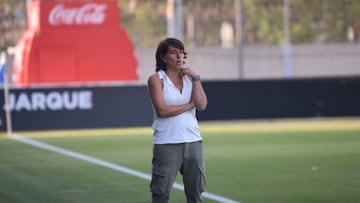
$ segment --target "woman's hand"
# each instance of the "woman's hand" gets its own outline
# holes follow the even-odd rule
[[[191,78],[192,77],[196,75],[195,71],[188,67],[185,67],[181,69],[179,74],[181,75],[179,76],[183,76],[186,75]]]
[[[186,67],[184,68],[182,68],[179,73],[181,77],[185,75],[187,76],[193,80],[193,85],[192,94],[191,103],[193,103],[198,110],[202,111],[206,109],[207,105],[207,97],[200,81],[201,80],[197,80],[195,81],[192,79],[195,75],[196,77],[196,72],[190,68]]]

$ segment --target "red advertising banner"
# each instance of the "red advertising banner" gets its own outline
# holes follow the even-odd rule
[[[70,3],[63,2],[63,3],[50,2],[42,6],[42,15],[40,24],[44,30],[53,29],[59,29],[71,26],[75,28],[81,28],[89,26],[97,26],[101,27],[108,26],[119,26],[120,22],[120,16],[118,10],[117,5],[115,1],[100,2],[90,2],[74,1]]]
[[[31,2],[28,6],[28,29],[19,41],[17,47],[17,51],[15,55],[14,71],[15,85],[24,86],[36,83],[57,83],[107,81],[137,80],[137,64],[135,56],[135,49],[125,29],[121,26],[120,19],[120,15],[116,1],[103,0],[89,1],[76,0],[72,1],[44,1],[39,0]]]

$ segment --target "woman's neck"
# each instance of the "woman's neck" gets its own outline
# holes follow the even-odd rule
[[[179,72],[180,74],[180,71],[176,69],[169,69],[169,67],[166,71],[166,73],[169,77],[174,78],[181,78]]]

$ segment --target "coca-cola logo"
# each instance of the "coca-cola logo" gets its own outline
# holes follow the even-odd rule
[[[48,20],[51,25],[76,25],[103,24],[106,16],[105,10],[107,9],[107,4],[88,3],[76,8],[66,8],[63,4],[59,4],[53,7],[51,11],[50,12]]]

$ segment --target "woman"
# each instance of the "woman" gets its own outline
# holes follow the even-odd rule
[[[186,197],[188,203],[195,203],[202,202],[201,194],[204,190],[205,184],[205,169],[203,157],[203,150],[202,141],[196,116],[196,109],[202,111],[206,109],[207,103],[207,98],[201,83],[200,78],[192,69],[184,66],[187,53],[185,52],[183,43],[179,40],[174,38],[167,38],[159,43],[156,52],[156,73],[150,76],[148,80],[148,87],[150,98],[154,108],[154,118],[152,126],[154,130],[153,142],[152,179],[150,185],[153,203],[161,203],[169,201],[171,188],[179,171],[182,173]]]

